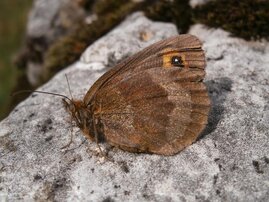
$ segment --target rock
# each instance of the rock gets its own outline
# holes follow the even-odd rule
[[[29,35],[29,37],[34,38],[47,37],[45,36],[52,31],[50,31],[51,29],[52,23],[57,14],[58,13],[62,3],[66,0],[55,1],[51,0],[38,0],[34,2],[33,8],[30,13],[29,17],[29,21],[27,25],[27,35]],[[47,9],[50,8],[52,9]]]
[[[74,25],[78,24],[79,22],[83,22],[88,17],[86,12],[81,5],[80,7],[79,1],[67,0],[36,0],[31,11],[29,15],[27,26],[25,43],[18,54],[16,59],[16,63],[22,63],[26,67],[27,77],[29,82],[32,86],[36,86],[40,85],[43,81],[44,77],[44,65],[43,65],[45,54],[51,45],[52,45],[60,38],[74,31],[75,27]]]
[[[209,29],[201,25],[194,25],[189,32],[198,36],[204,43],[208,64],[206,82],[212,102],[212,108],[209,119],[209,124],[199,140],[175,156],[167,157],[155,155],[130,153],[102,144],[101,147],[108,150],[108,155],[114,159],[114,163],[99,155],[97,145],[86,140],[80,131],[71,125],[70,119],[63,107],[59,98],[48,95],[34,94],[18,105],[10,115],[0,123],[0,196],[11,201],[23,200],[70,201],[222,201],[266,201],[269,197],[268,187],[269,177],[269,127],[268,123],[269,117],[268,97],[269,93],[268,68],[269,49],[268,42],[247,42],[241,39],[229,37],[229,33],[216,29]],[[112,65],[148,45],[156,41],[176,34],[176,27],[170,24],[149,21],[138,12],[128,18],[120,25],[88,48],[79,61],[58,74],[38,90],[58,93],[70,96],[65,78],[66,73],[69,80],[73,97],[81,98],[92,84],[98,78]],[[62,149],[70,140],[73,133],[73,141],[70,146]]]
[[[78,1],[66,0],[60,0],[56,1],[52,0],[36,0],[32,9],[30,13],[29,18],[27,25],[27,37],[35,39],[38,38],[43,38],[48,45],[54,41],[59,37],[63,35],[73,27],[75,22],[76,23],[83,20],[86,16],[84,9],[79,5]]]

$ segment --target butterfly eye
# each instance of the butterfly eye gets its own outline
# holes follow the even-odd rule
[[[179,56],[173,56],[171,59],[172,66],[173,65],[181,67],[184,67],[184,65],[181,57]]]

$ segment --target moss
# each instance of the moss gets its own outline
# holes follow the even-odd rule
[[[96,2],[93,6],[93,12],[97,14],[99,16],[109,13],[113,13],[117,12],[122,5],[131,3],[131,0],[98,0],[100,1],[96,1]]]
[[[179,30],[181,34],[187,32],[189,28],[189,27],[192,23],[192,10],[189,4],[189,0],[176,0],[172,1],[167,0],[163,1],[155,1],[151,3],[153,4],[145,9],[146,16],[153,20],[169,22],[173,22],[177,27]]]
[[[260,39],[262,38],[269,39],[269,28],[268,24],[269,16],[269,1],[265,0],[241,0],[243,1],[225,0],[211,1],[206,4],[204,4],[193,9],[189,5],[189,0],[177,0],[171,1],[165,0],[167,1],[151,1],[152,5],[145,9],[145,12],[148,17],[154,20],[169,22],[174,22],[181,33],[186,33],[191,25],[195,23],[200,23],[208,25],[209,27],[222,28],[230,32],[234,35],[248,40],[253,39]]]
[[[161,1],[153,0],[144,1],[143,3],[135,3],[130,0],[102,0],[98,1],[88,0],[84,0],[82,5],[87,9],[91,9],[91,13],[98,14],[98,19],[91,24],[87,24],[80,22],[74,30],[73,34],[70,34],[61,38],[53,45],[48,50],[45,55],[45,68],[46,72],[44,78],[45,81],[58,71],[77,60],[81,54],[89,45],[102,36],[118,24],[129,14],[134,11],[139,10],[145,11],[146,16],[153,20],[159,21],[172,22],[176,24],[181,33],[186,33],[191,25],[195,22],[203,23],[211,27],[220,27],[232,33],[237,36],[247,39],[259,39],[263,37],[268,39],[269,28],[266,24],[266,20],[269,19],[269,14],[268,9],[269,5],[268,1],[256,0],[246,0],[242,1],[224,0],[213,1],[193,9],[189,5],[189,0],[176,0],[172,1],[166,0]]]
[[[259,39],[263,37],[268,39],[269,31],[269,27],[266,23],[269,18],[269,13],[268,11],[269,5],[268,1],[258,0],[247,0],[241,1],[225,0],[213,1],[198,7],[193,10],[189,5],[189,0],[176,0],[172,1],[166,0],[162,1],[152,0],[147,0],[143,9],[148,17],[153,20],[171,22],[176,24],[181,33],[186,33],[190,25],[196,22],[202,23],[212,27],[221,27],[237,36],[247,39]],[[48,50],[45,57],[45,65],[46,73],[45,80],[55,73],[78,59],[87,46],[106,33],[120,22],[125,16],[133,11],[141,9],[139,5],[134,3],[130,0],[102,0],[98,1],[90,0],[83,0],[81,4],[87,9],[90,9],[99,16],[98,20],[89,25],[80,22],[73,34],[71,34],[60,39],[53,45]]]
[[[194,18],[195,22],[203,23],[211,27],[220,27],[230,32],[234,35],[243,38],[247,40],[254,39],[259,39],[264,38],[268,40],[269,38],[269,28],[268,24],[269,16],[269,1],[263,0],[245,0],[241,1],[227,0],[220,0],[216,1],[212,1],[198,7],[194,11]]]

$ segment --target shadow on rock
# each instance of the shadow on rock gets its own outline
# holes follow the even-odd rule
[[[211,102],[211,109],[209,114],[208,123],[206,127],[200,136],[199,139],[203,138],[215,130],[219,121],[220,121],[222,114],[224,110],[224,106],[223,105],[226,99],[227,95],[231,90],[232,86],[232,81],[230,78],[226,77],[223,77],[213,80],[206,81],[205,83],[207,87],[209,95]]]

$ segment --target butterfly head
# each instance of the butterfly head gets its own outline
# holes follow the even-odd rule
[[[71,99],[69,100],[63,99],[64,107],[65,105],[66,110],[70,113],[72,120],[74,120],[77,126],[91,139],[93,139],[94,136],[92,130],[91,130],[93,127],[93,119],[91,111],[87,106],[82,100],[75,100]]]

